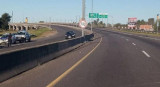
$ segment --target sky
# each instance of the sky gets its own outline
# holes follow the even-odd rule
[[[81,18],[82,10],[82,0],[0,0],[0,15],[1,15],[6,12],[12,15],[12,10],[13,12],[13,22],[23,22],[25,21],[25,17],[28,17],[29,22],[37,22],[41,21],[50,22],[74,22],[78,21],[79,18]],[[128,20],[128,18],[132,17],[136,17],[140,20],[144,19],[146,22],[148,19],[149,18],[156,18],[156,16],[159,12],[160,15],[160,0],[93,0],[94,3],[93,8],[94,6],[93,11],[95,13],[108,13],[109,17],[108,19],[108,23],[119,23],[126,24]],[[92,4],[92,0],[86,0],[86,19],[88,22],[91,21],[88,16],[91,11]],[[99,19],[106,23],[107,21],[107,19]]]

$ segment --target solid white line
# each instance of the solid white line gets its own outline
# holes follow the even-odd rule
[[[137,44],[133,43],[131,43],[135,46]]]
[[[143,51],[142,51],[147,57],[151,57],[147,52]]]

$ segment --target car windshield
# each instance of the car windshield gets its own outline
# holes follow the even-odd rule
[[[66,33],[68,34],[74,34],[74,32],[73,31],[69,31],[69,32]]]
[[[25,35],[25,33],[23,32],[19,32],[16,34],[21,35]]]

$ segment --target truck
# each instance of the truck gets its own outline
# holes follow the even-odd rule
[[[27,31],[23,30],[22,31],[18,31],[16,35],[15,34],[16,40],[17,41],[21,42],[20,43],[28,41],[29,43],[31,40],[31,36]]]

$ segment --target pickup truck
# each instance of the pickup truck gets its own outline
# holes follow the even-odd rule
[[[17,42],[18,40],[21,44],[21,42],[26,42],[26,41],[30,42],[31,40],[31,36],[27,31],[23,30],[24,31],[18,31],[16,35],[15,35]]]

